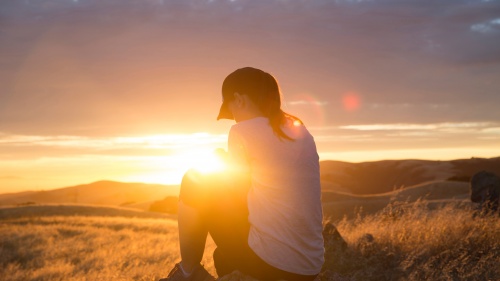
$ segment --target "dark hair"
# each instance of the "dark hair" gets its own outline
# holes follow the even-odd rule
[[[237,70],[227,76],[222,85],[222,92],[224,99],[230,100],[234,98],[234,93],[237,92],[241,94],[246,95],[256,104],[258,108],[269,120],[270,125],[277,136],[281,139],[294,140],[284,133],[281,127],[289,120],[295,123],[304,123],[297,117],[285,112],[281,108],[281,92],[277,80],[270,74],[259,69],[250,67],[246,67]]]

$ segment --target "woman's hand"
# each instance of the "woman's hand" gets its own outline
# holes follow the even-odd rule
[[[214,150],[214,154],[223,162],[227,164],[228,160],[228,152],[221,148],[218,148]]]

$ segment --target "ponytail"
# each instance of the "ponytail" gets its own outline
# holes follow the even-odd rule
[[[297,117],[288,113],[284,112],[281,108],[281,92],[279,88],[278,84],[276,80],[273,76],[269,74],[264,72],[265,76],[263,77],[266,82],[262,83],[263,87],[262,91],[266,95],[262,95],[258,102],[258,105],[260,109],[269,120],[269,123],[273,130],[275,134],[281,139],[285,139],[291,141],[295,140],[289,136],[283,131],[282,126],[291,121],[294,125],[298,124],[303,125],[303,122]]]
[[[303,125],[303,122],[297,117],[293,115],[289,114],[285,112],[280,109],[278,113],[268,117],[270,125],[272,128],[274,132],[280,139],[284,139],[292,141],[294,141],[294,139],[289,136],[282,130],[281,126],[287,123],[287,121],[291,121],[294,125]]]

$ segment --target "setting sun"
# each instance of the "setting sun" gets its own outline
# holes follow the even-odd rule
[[[205,151],[207,152],[202,152],[195,154],[189,154],[182,156],[187,158],[191,164],[191,168],[192,168],[202,173],[211,173],[221,171],[225,169],[226,165],[223,159],[214,151]]]
[[[155,156],[142,158],[138,164],[143,167],[144,171],[121,176],[117,180],[133,182],[155,183],[175,185],[179,185],[183,176],[189,169],[194,169],[201,173],[212,173],[225,169],[225,164],[220,154],[216,152],[216,148],[206,147],[199,149],[181,149],[171,155]],[[220,147],[217,151],[221,151]]]

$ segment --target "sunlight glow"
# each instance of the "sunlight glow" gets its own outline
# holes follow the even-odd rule
[[[138,181],[148,183],[174,184],[176,185],[180,184],[183,176],[188,170],[193,169],[201,173],[205,174],[217,172],[224,170],[226,166],[222,157],[218,156],[221,154],[215,152],[214,148],[193,148],[188,150],[180,151],[174,154],[170,155],[147,157],[143,158],[139,164],[146,169],[145,171],[123,176],[121,180],[128,181]]]
[[[191,160],[193,164],[192,168],[202,173],[212,173],[222,171],[226,168],[226,164],[221,157],[220,157],[213,151],[211,152],[202,152],[195,155],[185,155]]]
[[[101,180],[110,180],[132,182],[157,183],[171,185],[180,185],[183,176],[188,170],[193,168],[202,173],[216,172],[224,168],[222,162],[213,151],[218,148],[227,146],[227,134],[211,134],[202,132],[187,134],[174,134],[114,137],[103,138],[99,137],[70,136],[60,135],[48,136],[26,135],[17,135],[0,132],[0,148],[10,147],[12,152],[2,155],[0,162],[0,188],[12,190],[31,189],[48,189]],[[29,158],[19,158],[17,150],[32,151],[34,156]],[[51,153],[46,153],[46,149],[50,149]]]

